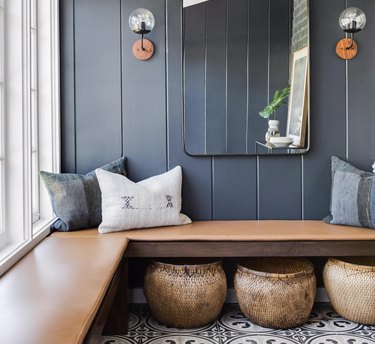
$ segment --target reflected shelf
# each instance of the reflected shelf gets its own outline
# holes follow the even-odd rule
[[[295,146],[291,145],[287,146],[276,146],[270,143],[269,143],[257,141],[255,143],[255,150],[256,154],[302,154],[307,153],[308,149]]]

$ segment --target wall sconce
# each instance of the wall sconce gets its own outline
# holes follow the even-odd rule
[[[339,18],[339,23],[342,30],[349,35],[350,38],[345,38],[341,40],[337,43],[336,50],[337,55],[343,59],[348,60],[354,58],[358,52],[358,48],[357,44],[354,40],[354,34],[357,33],[363,29],[366,23],[366,17],[364,13],[361,9],[354,7],[350,7],[342,12]]]
[[[129,25],[132,31],[137,34],[140,34],[142,38],[134,43],[133,48],[133,55],[138,59],[143,60],[147,60],[153,56],[154,50],[154,45],[150,40],[144,39],[144,35],[149,33],[153,29],[155,24],[155,20],[153,15],[148,9],[140,8],[135,10],[130,14],[129,21]]]

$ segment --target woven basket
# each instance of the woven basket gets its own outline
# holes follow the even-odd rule
[[[226,277],[221,262],[215,262],[207,264],[182,265],[170,264],[154,261],[152,261],[146,270],[144,285],[144,292],[152,314],[158,321],[172,327],[181,328],[192,328],[204,326],[213,322],[217,318],[220,313],[226,297],[227,291]]]
[[[234,281],[235,291],[240,308],[244,315],[253,322],[264,327],[285,329],[295,327],[306,323],[309,318],[314,303],[316,288],[316,281],[313,264],[306,259],[276,258],[265,258],[263,259],[250,259],[238,265]]]
[[[333,259],[329,259],[324,268],[323,273],[324,284],[330,301],[335,311],[343,317],[354,322],[370,325],[375,325],[375,257],[357,257],[355,258],[348,258],[343,260]]]

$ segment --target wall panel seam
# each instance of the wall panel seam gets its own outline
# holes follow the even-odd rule
[[[121,156],[124,156],[124,116],[123,91],[123,80],[124,72],[123,74],[124,69],[123,62],[123,46],[124,48],[123,39],[123,18],[122,1],[124,0],[120,0],[120,96],[121,94],[120,104],[121,108],[120,112],[121,120],[120,118],[121,132]]]
[[[214,210],[215,204],[214,200],[215,194],[215,170],[214,166],[215,162],[215,157],[211,157],[211,220],[214,220],[215,216],[215,212]]]
[[[268,29],[267,28],[268,33],[267,38],[267,82],[267,101],[269,104],[270,100],[270,60],[271,46],[270,48],[271,40],[271,0],[268,0],[268,21],[267,25]]]
[[[304,211],[305,213],[304,204],[304,157],[302,154],[301,159],[301,219],[304,220],[305,218]]]
[[[225,123],[225,134],[226,136],[225,141],[226,153],[228,153],[228,46],[229,24],[229,9],[228,0],[226,0],[226,12],[225,33]]]
[[[168,53],[169,49],[168,45],[169,40],[168,39],[169,35],[168,16],[168,5],[167,7],[168,0],[165,0],[164,3],[165,9],[164,7],[165,13],[165,33],[164,37],[165,41],[165,99],[166,105],[165,103],[166,115],[165,121],[166,141],[166,169],[168,172],[170,163],[169,162],[169,116],[170,118],[169,99],[168,85],[169,75],[169,55]]]
[[[349,71],[349,67],[348,60],[345,60],[345,152],[346,160],[350,159],[349,158],[349,81],[348,77]],[[349,7],[348,6],[348,2],[349,1],[345,0],[345,8]],[[347,37],[347,34],[344,35]]]
[[[186,147],[185,126],[185,115],[186,111],[185,106],[185,92],[186,84],[185,86],[186,78],[186,50],[184,46],[185,36],[184,22],[185,20],[185,12],[182,12],[181,21],[182,19],[181,28],[181,52],[182,56],[181,57],[182,59],[181,64],[182,62],[181,79],[181,93],[180,95],[182,103],[182,116],[183,114],[182,123],[182,133],[181,131],[182,139],[182,145],[183,145],[182,149],[185,151],[187,150]],[[169,44],[169,38],[167,43],[165,44]],[[169,24],[168,26],[168,31],[169,29]],[[169,79],[168,77],[168,81],[169,83]],[[168,91],[169,93],[169,89],[168,87]]]
[[[260,186],[259,167],[259,156],[260,155],[256,156],[256,219],[259,220],[260,218]]]
[[[205,124],[204,132],[204,149],[206,155],[207,153],[207,64],[208,46],[207,48],[208,32],[207,22],[208,14],[208,3],[206,3],[205,6],[205,42],[204,63],[204,126]]]
[[[74,141],[74,145],[73,143],[74,151],[74,172],[77,173],[77,135],[76,114],[76,0],[73,0],[73,54],[73,118],[74,130],[73,128],[74,134],[73,133]]]
[[[249,123],[249,91],[250,93],[249,87],[250,83],[249,82],[250,77],[249,62],[250,54],[249,50],[250,46],[250,9],[249,2],[247,2],[247,36],[246,57],[246,83],[247,87],[246,100],[246,143],[245,150],[247,155],[248,153],[248,139],[249,127],[248,129]]]

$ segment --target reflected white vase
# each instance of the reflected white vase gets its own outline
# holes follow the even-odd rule
[[[270,138],[273,137],[280,137],[279,124],[279,120],[269,120],[268,123],[268,129],[265,135],[265,139],[267,143],[270,143]]]

